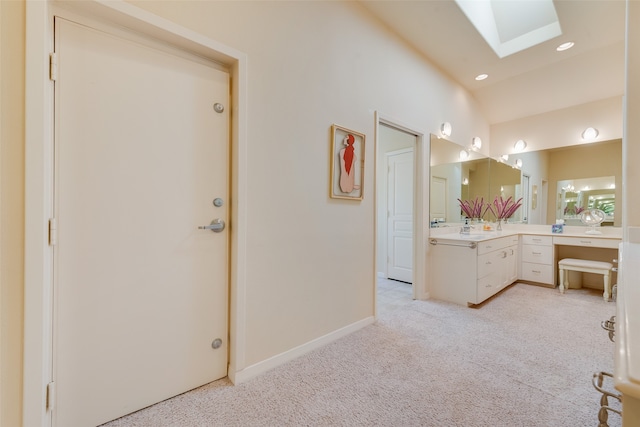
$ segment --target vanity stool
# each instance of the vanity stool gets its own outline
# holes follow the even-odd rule
[[[605,301],[608,301],[611,294],[610,274],[613,266],[611,263],[605,262],[587,260],[567,258],[561,260],[558,262],[559,270],[559,278],[560,282],[559,289],[561,293],[564,293],[565,289],[569,288],[568,273],[570,271],[574,271],[591,273],[602,274],[604,281],[604,288],[603,297]]]

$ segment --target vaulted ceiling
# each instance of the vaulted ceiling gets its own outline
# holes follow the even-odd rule
[[[621,0],[558,0],[554,2],[562,34],[547,41],[500,59],[478,32],[454,0],[397,1],[383,0],[361,0],[362,5],[389,28],[471,93],[476,99],[490,124],[497,124],[551,111],[564,109],[624,95],[625,2]],[[566,41],[575,42],[574,48],[558,53],[556,47]],[[476,81],[475,76],[482,73],[490,75],[486,80]],[[525,0],[505,0],[511,2]]]

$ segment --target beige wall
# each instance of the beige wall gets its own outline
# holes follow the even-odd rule
[[[23,272],[24,190],[24,43],[24,1],[1,1],[0,2],[0,329],[0,426],[21,426],[22,366],[23,294]]]
[[[245,367],[261,362],[374,315],[375,270],[374,113],[379,111],[425,133],[435,132],[443,121],[452,122],[455,137],[466,141],[477,135],[488,141],[489,127],[471,97],[378,23],[356,2],[222,2],[218,1],[170,2],[143,1],[136,4],[248,55],[247,113],[248,117],[247,177],[246,306]],[[3,155],[2,230],[12,229],[10,239],[3,238],[3,264],[2,289],[3,325],[10,325],[2,336],[2,372],[13,380],[3,383],[2,407],[10,426],[19,425],[20,395],[23,290],[22,265],[24,136],[23,95],[24,5],[2,1]],[[367,134],[364,201],[358,202],[330,199],[328,195],[330,126],[334,123]],[[5,92],[5,69],[17,77]],[[4,45],[17,50],[9,59]],[[4,116],[8,104],[12,114]]]
[[[489,142],[489,129],[472,98],[367,16],[356,2],[145,2],[134,3],[249,55],[248,111],[249,115],[247,245],[247,364],[256,363],[373,314],[374,252],[373,111],[380,110],[407,124],[435,133],[442,122],[450,121],[455,129],[451,139],[464,142],[477,134]],[[1,318],[0,421],[3,426],[20,426],[23,281],[24,115],[24,2],[1,0],[0,5],[0,138],[0,314]],[[328,199],[329,153],[329,130],[332,122],[367,134],[365,197],[361,203]],[[640,39],[634,32],[633,49],[636,61],[631,76],[629,111],[637,116],[640,109],[640,70],[639,63]],[[640,159],[640,122],[627,127],[626,157]],[[640,196],[627,186],[624,193],[628,211],[640,211]],[[627,170],[627,183],[640,182],[640,169]],[[629,219],[629,225],[640,225],[640,218]]]
[[[475,106],[474,100],[381,26],[356,2],[143,2],[135,4],[246,53],[248,57],[248,100],[249,134],[248,177],[247,296],[246,343],[247,365],[259,362],[374,314],[375,249],[374,234],[374,111],[380,111],[398,119],[403,124],[430,132],[436,130],[443,121],[450,121],[461,139],[469,140],[473,134],[486,135],[489,127]],[[329,130],[333,123],[367,134],[364,201],[358,202],[328,198],[329,154]]]
[[[640,227],[640,192],[638,188],[640,181],[640,168],[638,164],[640,157],[640,109],[640,2],[634,1],[628,1],[628,20],[630,24],[627,29],[627,53],[626,108],[625,134],[623,151],[624,155],[624,187],[623,191],[624,203],[623,226]]]

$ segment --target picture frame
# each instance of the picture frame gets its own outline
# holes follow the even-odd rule
[[[334,124],[331,127],[331,158],[330,177],[330,197],[337,199],[345,199],[359,201],[363,199],[364,168],[365,162],[365,134]]]

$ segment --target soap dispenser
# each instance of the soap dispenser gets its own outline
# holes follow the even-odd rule
[[[470,234],[471,227],[469,223],[469,219],[467,218],[465,218],[465,222],[463,226],[461,228],[460,234]]]

